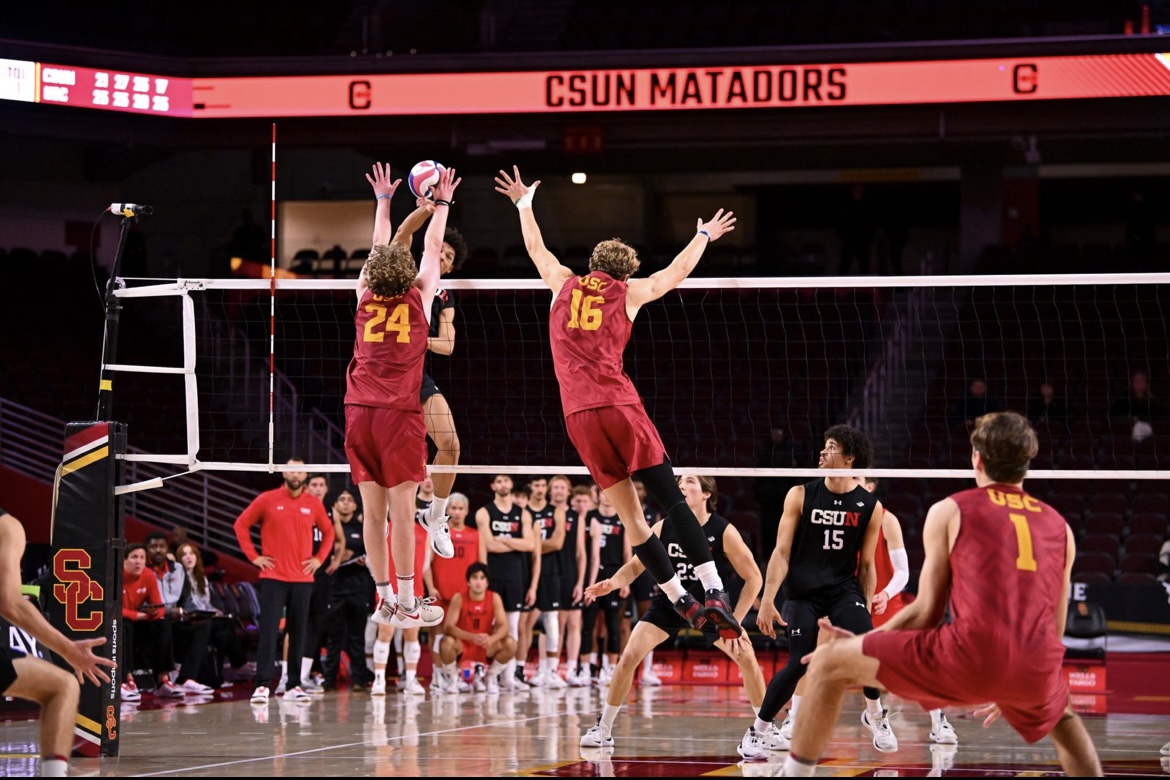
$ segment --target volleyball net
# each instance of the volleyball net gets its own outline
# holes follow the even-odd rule
[[[957,276],[834,278],[694,278],[639,313],[624,363],[679,470],[737,477],[813,475],[824,429],[844,421],[866,430],[875,442],[874,475],[896,478],[970,477],[968,420],[986,407],[1026,411],[1046,381],[1055,393],[1056,407],[1032,410],[1042,445],[1031,476],[1052,479],[1166,479],[1170,474],[1169,424],[1158,422],[1165,409],[1125,410],[1134,372],[1144,372],[1156,382],[1167,374],[1170,354],[1166,308],[1170,273],[1109,276]],[[354,280],[218,279],[135,284],[117,292],[128,314],[137,308],[146,333],[122,332],[118,358],[114,416],[129,423],[134,460],[172,465],[176,474],[200,471],[275,471],[290,455],[304,458],[309,471],[348,473],[342,438],[345,372],[353,347]],[[549,291],[539,280],[443,280],[456,308],[454,353],[428,356],[427,368],[452,410],[462,454],[458,473],[585,473],[565,433],[548,338]],[[779,466],[760,459],[776,428],[799,447],[795,464]],[[987,399],[965,398],[974,380],[983,380]]]

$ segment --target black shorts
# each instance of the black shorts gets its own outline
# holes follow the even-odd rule
[[[819,632],[818,622],[821,617],[828,617],[835,626],[839,626],[857,634],[868,632],[873,628],[872,619],[859,586],[855,583],[848,583],[839,587],[786,601],[780,613],[787,623],[786,636],[791,640],[795,631],[799,631],[798,637],[815,638]]]
[[[650,600],[659,593],[659,589],[658,585],[648,571],[645,571],[636,578],[630,586],[631,596],[635,602],[644,602]]]
[[[669,638],[674,638],[680,631],[691,628],[690,623],[681,615],[664,598],[653,598],[645,614],[638,619],[638,623],[645,622],[667,633]],[[711,647],[719,638],[717,628],[708,620],[701,631],[707,647]]]
[[[573,591],[576,584],[576,575],[562,574],[560,584],[561,592],[560,601],[562,610],[582,610],[584,607],[584,595],[582,591],[581,597],[575,600],[573,598]]]
[[[489,588],[500,595],[505,611],[510,612],[525,611],[524,602],[527,589],[524,582],[518,579],[510,578],[489,578]]]
[[[420,394],[420,403],[424,403],[431,397],[435,395],[442,395],[441,391],[437,386],[434,381],[428,374],[424,373],[422,379]]]
[[[7,645],[8,631],[4,631],[0,645],[0,693],[5,692],[16,680],[17,674],[12,662],[14,656],[23,658],[23,654],[14,651]]]
[[[560,574],[551,573],[547,576],[541,576],[537,591],[536,608],[544,612],[562,609],[562,578]]]

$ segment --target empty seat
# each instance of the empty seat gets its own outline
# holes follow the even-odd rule
[[[1125,521],[1123,515],[1119,513],[1099,513],[1088,516],[1084,522],[1084,533],[1089,534],[1106,534],[1119,538],[1125,527]]]
[[[1129,498],[1125,493],[1117,492],[1100,492],[1089,496],[1087,507],[1090,514],[1113,513],[1124,515],[1129,511]]]
[[[1145,573],[1153,575],[1158,571],[1158,561],[1156,555],[1142,554],[1129,554],[1122,557],[1119,564],[1119,571],[1122,573]]]
[[[1105,581],[1112,581],[1116,566],[1115,557],[1107,553],[1098,551],[1082,551],[1077,554],[1073,568],[1073,580],[1080,582],[1085,581],[1079,575],[1094,573],[1103,574],[1109,578]]]
[[[1160,514],[1164,516],[1170,515],[1170,496],[1163,492],[1138,492],[1130,502],[1130,511],[1134,514],[1150,512]],[[1153,491],[1158,489],[1159,483],[1164,488],[1164,484],[1146,480],[1141,483],[1149,483],[1144,485],[1139,482],[1139,488]]]
[[[1167,536],[1168,527],[1170,527],[1170,520],[1164,513],[1150,512],[1140,512],[1132,514],[1127,525],[1130,535],[1145,534],[1152,534],[1163,538]]]
[[[1119,556],[1121,547],[1120,537],[1114,534],[1100,533],[1087,533],[1077,546],[1078,550],[1083,553],[1096,552],[1107,553],[1114,561]]]
[[[1157,557],[1161,549],[1166,541],[1164,535],[1146,534],[1131,534],[1125,538],[1124,547],[1124,553],[1127,555],[1138,554],[1143,554]]]

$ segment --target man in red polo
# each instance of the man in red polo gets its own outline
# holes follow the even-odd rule
[[[302,459],[289,459],[283,472],[284,486],[259,494],[240,515],[234,526],[241,549],[247,558],[260,569],[258,592],[260,606],[256,677],[252,703],[266,704],[274,672],[281,617],[286,614],[289,639],[289,658],[301,659],[315,572],[333,551],[334,529],[321,501],[305,490],[307,476]],[[285,701],[307,701],[311,698],[301,687],[299,664],[289,664]],[[260,528],[261,552],[257,552],[251,537],[251,527],[258,524]],[[313,526],[320,530],[320,541],[316,550],[312,550]]]

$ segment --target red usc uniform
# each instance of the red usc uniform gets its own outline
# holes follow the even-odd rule
[[[647,416],[640,396],[623,368],[623,353],[631,333],[632,323],[626,311],[626,283],[601,272],[592,272],[565,282],[553,303],[550,313],[550,341],[568,434],[583,462],[601,488],[605,489],[628,478],[633,471],[660,465],[667,458],[659,433]]]
[[[458,530],[452,528],[450,533],[454,551],[454,557],[447,559],[434,556],[431,561],[432,580],[438,592],[435,594],[445,611],[454,594],[465,591],[467,584],[467,568],[478,560],[479,540],[478,530],[467,526]]]
[[[382,298],[365,289],[358,304],[355,319],[354,355],[347,370],[345,447],[354,483],[373,481],[383,487],[393,487],[407,481],[421,482],[425,479],[427,454],[425,425],[420,396],[429,329],[419,290],[412,286],[404,295],[394,298]]]
[[[476,634],[491,634],[495,627],[494,622],[493,591],[487,589],[483,601],[472,601],[466,587],[462,591],[462,604],[457,627],[465,631]],[[487,663],[486,649],[470,642],[461,640],[462,653],[461,662],[469,662]]]
[[[1055,630],[1054,615],[1062,603],[1067,542],[1067,524],[1058,512],[1017,488],[996,484],[951,495],[960,508],[961,526],[950,555],[951,579],[950,604],[953,621],[931,630],[875,631],[864,635],[864,653],[880,661],[878,680],[894,693],[931,709],[953,704],[976,704],[992,701],[999,705],[1004,718],[1027,742],[1036,742],[1052,730],[1062,715],[1068,702],[1068,685],[1062,671],[1064,648]]]
[[[879,532],[878,543],[875,553],[875,566],[877,581],[875,593],[880,592],[888,586],[893,577],[894,572],[887,542],[883,533]],[[901,592],[890,597],[885,611],[881,614],[872,614],[872,620],[875,628],[882,625],[905,606]]]

